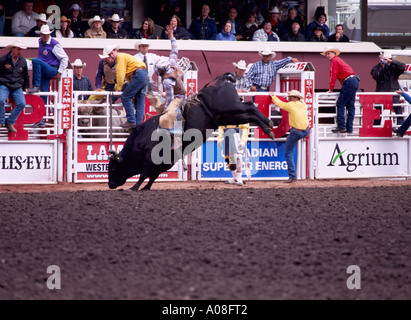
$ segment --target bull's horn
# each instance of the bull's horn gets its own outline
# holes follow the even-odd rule
[[[114,150],[109,150],[109,153],[113,155],[114,156],[118,156],[117,152]]]
[[[109,153],[112,155],[108,157],[111,159],[114,159],[118,161],[120,160],[120,158],[117,152],[113,150],[109,150]]]

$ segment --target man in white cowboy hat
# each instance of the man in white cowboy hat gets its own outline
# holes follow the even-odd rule
[[[76,59],[72,64],[74,77],[73,78],[73,91],[93,91],[93,87],[92,86],[91,81],[87,76],[83,75],[84,66],[85,68],[87,63],[83,63],[81,59]],[[89,97],[89,95],[80,95],[78,100],[87,100]]]
[[[90,28],[85,33],[84,37],[87,38],[107,38],[107,35],[102,26],[104,25],[105,19],[102,19],[97,15],[90,19],[89,18],[88,24]]]
[[[359,78],[348,64],[339,57],[340,53],[339,49],[335,47],[327,46],[321,54],[327,58],[330,62],[329,88],[328,92],[331,94],[337,80],[338,79],[342,85],[339,96],[336,103],[337,111],[337,127],[331,131],[334,133],[353,133],[353,122],[355,114],[355,99],[359,84]],[[347,107],[347,118],[345,119],[346,109]]]
[[[39,36],[39,32],[41,28],[43,25],[47,24],[47,18],[46,14],[42,13],[38,15],[36,19],[36,26],[31,29],[30,30],[28,34],[29,37],[37,37]],[[36,32],[37,30],[38,32]]]
[[[154,79],[153,81],[153,76],[155,72],[154,68],[160,58],[160,56],[156,54],[152,53],[149,52],[149,48],[150,44],[148,40],[144,38],[139,40],[135,43],[135,49],[139,51],[138,53],[134,55],[134,57],[141,61],[145,63],[148,71],[149,81],[149,90],[151,90],[151,88],[155,83]]]
[[[125,19],[121,18],[120,18],[118,14],[113,14],[111,18],[108,19],[109,23],[110,23],[110,27],[106,29],[107,38],[118,39],[126,39],[128,38],[128,34],[126,30],[120,27],[121,22]]]
[[[22,50],[27,49],[22,44],[20,40],[16,40],[5,48],[9,51],[6,55],[0,57],[0,127],[6,126],[9,131],[13,132],[17,132],[14,126],[15,123],[22,110],[24,109],[26,104],[23,90],[26,91],[29,86],[29,77],[26,59],[22,58]],[[5,118],[5,102],[10,94],[13,98],[16,105],[7,120]]]
[[[268,11],[269,15],[269,22],[270,20],[272,26],[271,30],[277,34],[280,38],[283,38],[283,36],[286,30],[284,29],[286,29],[283,22],[281,22],[280,16],[280,12],[278,8],[279,7],[274,6]]]
[[[32,85],[33,87],[27,92],[31,93],[44,92],[49,92],[49,81],[55,77],[60,81],[61,75],[68,65],[68,56],[58,41],[51,37],[52,32],[46,23],[46,25],[41,26],[39,43],[38,58],[34,58],[32,61],[33,74]],[[43,96],[43,100],[46,102],[47,98]]]
[[[294,151],[297,144],[298,140],[305,138],[310,132],[309,123],[307,112],[307,107],[300,92],[296,90],[292,90],[287,93],[288,102],[281,101],[274,93],[270,92],[274,104],[288,112],[289,122],[291,128],[286,143],[285,150],[285,154],[288,170],[289,178],[285,183],[292,183],[297,181],[297,177],[294,160]]]
[[[271,47],[267,47],[263,50],[258,52],[261,57],[261,60],[253,64],[250,68],[247,74],[247,78],[251,81],[252,85],[249,91],[260,92],[268,92],[278,70],[282,68],[286,65],[290,63],[297,63],[298,59],[290,57],[285,58],[280,60],[273,60],[277,54],[269,48]]]
[[[227,184],[236,184],[241,187],[244,184],[242,180],[242,168],[243,164],[242,160],[242,156],[246,147],[249,133],[249,123],[245,123],[247,124],[220,126],[218,130],[217,146],[222,149],[222,144],[224,140],[224,156],[233,178],[226,181]],[[235,75],[236,82],[234,84],[238,93],[248,92],[251,86],[251,82],[244,76],[247,68],[246,62],[243,59],[237,62],[233,62],[233,66],[236,68]]]
[[[107,45],[103,50],[103,54],[98,56],[109,64],[116,63],[116,78],[115,91],[121,92],[126,81],[128,82],[121,96],[121,100],[127,116],[127,122],[121,125],[122,127],[130,130],[143,121],[144,113],[146,88],[148,81],[148,76],[146,66],[145,64],[129,54],[118,52],[118,45]],[[135,114],[133,108],[133,99],[138,102],[134,104],[136,110]]]

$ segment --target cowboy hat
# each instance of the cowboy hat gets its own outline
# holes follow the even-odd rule
[[[264,55],[271,55],[271,59],[274,59],[276,55],[277,54],[273,51],[270,51],[272,50],[268,47],[264,47],[266,48],[262,51],[259,51],[259,55],[262,57]]]
[[[27,47],[22,45],[24,44],[19,40],[15,40],[15,42],[11,44],[9,44],[6,48],[9,52],[12,48],[17,47],[23,49],[27,49]]]
[[[123,18],[120,18],[118,14],[113,14],[111,18],[108,18],[109,21],[118,22],[120,22],[124,20]]]
[[[86,67],[86,63],[83,63],[81,59],[76,59],[72,64],[73,67],[84,67],[82,68]]]
[[[39,20],[43,22],[47,23],[47,18],[46,14],[42,13],[40,15],[39,13],[36,19],[36,21]]]
[[[287,96],[288,97],[298,97],[299,99],[303,99],[303,97],[301,93],[297,90],[290,90],[292,91],[288,91]]]
[[[388,52],[381,52],[379,56],[379,58],[384,59],[392,59],[392,54]]]
[[[60,22],[66,22],[67,21],[69,26],[70,24],[71,26],[71,19],[70,19],[63,15],[62,17],[61,15]]]
[[[319,53],[324,56],[325,56],[327,52],[335,52],[336,56],[340,55],[340,51],[339,49],[335,47],[327,46],[322,53]]]
[[[37,30],[36,29],[35,33],[40,34],[45,34],[47,35],[52,33],[53,31],[52,32],[47,24],[45,25],[43,25],[40,30],[41,31]]]
[[[150,45],[147,39],[145,38],[141,39],[141,40],[136,42],[135,45],[135,49],[138,50],[139,50],[139,46],[142,45]]]
[[[99,57],[102,59],[108,58],[110,53],[114,50],[117,49],[117,50],[121,47],[118,45],[109,45],[105,46],[103,50],[103,55],[99,54]]]
[[[80,11],[81,9],[79,5],[77,4],[73,4],[69,10],[76,10]]]
[[[102,19],[97,15],[96,14],[93,18],[89,19],[88,24],[91,28],[92,26],[92,24],[97,21],[101,22],[103,25],[105,21],[105,19]]]
[[[246,70],[247,69],[246,62],[243,60],[241,60],[237,63],[233,62],[233,65],[237,68],[242,70]]]
[[[280,13],[279,9],[275,6],[273,7],[267,12],[272,13]]]

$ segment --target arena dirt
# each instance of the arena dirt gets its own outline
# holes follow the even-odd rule
[[[299,299],[411,299],[411,215],[410,208],[411,180],[355,180],[313,181],[307,180],[288,185],[281,181],[251,182],[242,187],[228,186],[221,182],[186,182],[180,183],[156,182],[151,191],[135,192],[126,191],[133,184],[128,184],[119,190],[108,190],[107,184],[0,185],[0,299],[165,299],[169,300],[228,299],[266,300]],[[48,290],[48,266],[58,266],[61,273],[61,290]],[[349,266],[359,266],[361,289],[347,289],[347,280],[352,275],[346,271]]]

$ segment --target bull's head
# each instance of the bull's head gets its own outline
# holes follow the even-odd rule
[[[123,159],[122,158],[116,151],[112,150],[109,151],[110,155],[109,157],[108,176],[108,184],[110,189],[114,189],[124,184],[129,177],[127,168],[128,166],[123,163]]]

